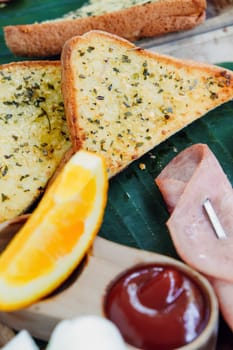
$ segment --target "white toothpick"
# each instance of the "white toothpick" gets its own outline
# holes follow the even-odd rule
[[[210,199],[206,198],[203,204],[203,206],[213,227],[218,238],[221,239],[226,239],[227,237],[227,236],[220,222],[212,205]]]

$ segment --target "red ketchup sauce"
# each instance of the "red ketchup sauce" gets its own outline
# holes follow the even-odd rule
[[[104,302],[104,311],[107,317],[117,325],[126,342],[134,346],[144,350],[171,350],[185,345],[193,341],[202,331],[208,322],[209,314],[208,301],[197,282],[196,282],[183,272],[172,266],[152,264],[146,264],[130,269],[123,274],[108,287]]]

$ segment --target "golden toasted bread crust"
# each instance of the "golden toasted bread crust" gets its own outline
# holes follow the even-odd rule
[[[204,20],[205,16],[206,0],[163,0],[157,2],[140,5],[101,15],[60,21],[55,21],[25,25],[7,26],[4,29],[6,43],[10,50],[16,55],[36,57],[46,57],[60,54],[64,43],[73,36],[80,35],[94,29],[106,31],[120,36],[132,41],[145,37],[152,37],[160,34],[177,31],[190,29]]]
[[[233,98],[233,72],[216,66],[178,59],[140,49],[131,43],[114,35],[98,31],[92,31],[80,37],[74,37],[65,44],[62,54],[62,88],[68,125],[75,150],[82,148],[101,153],[106,157],[109,176],[113,176],[133,161],[173,134],[219,105]]]
[[[59,67],[60,69],[61,65],[60,61],[56,60],[57,61],[47,60],[37,60],[33,61],[29,60],[31,61],[21,61],[11,62],[3,64],[0,65],[0,70],[3,70],[8,68],[15,69],[16,71],[21,68],[31,68],[36,67],[34,68]]]

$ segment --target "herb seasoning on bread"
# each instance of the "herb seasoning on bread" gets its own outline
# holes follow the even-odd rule
[[[64,112],[63,98],[61,92],[61,68],[59,62],[37,61],[31,62],[22,62],[7,64],[0,66],[0,124],[1,128],[0,149],[0,201],[1,205],[0,218],[0,222],[11,219],[22,213],[38,198],[66,152],[71,147],[70,139]]]
[[[66,114],[73,144],[76,150],[82,148],[101,153],[106,157],[109,176],[113,176],[135,160],[172,135],[217,106],[233,98],[233,72],[214,66],[181,60],[140,49],[128,41],[108,33],[97,31],[92,31],[80,37],[74,37],[65,44],[62,56],[62,65],[63,69],[62,82]]]

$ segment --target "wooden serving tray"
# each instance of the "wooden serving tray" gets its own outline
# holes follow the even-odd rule
[[[92,248],[88,255],[79,268],[73,274],[66,283],[62,286],[54,293],[47,298],[29,307],[19,311],[13,312],[0,312],[0,319],[4,324],[17,330],[26,329],[35,337],[47,341],[57,323],[64,319],[69,319],[83,315],[95,315],[104,316],[103,309],[103,300],[108,285],[116,276],[128,268],[141,263],[151,262],[176,266],[188,274],[190,272],[190,268],[177,260],[163,255],[133,248],[114,243],[100,237],[96,237]],[[200,280],[199,274],[192,270],[192,277],[197,280]],[[129,345],[127,349],[135,349]]]
[[[92,249],[79,268],[73,274],[67,282],[54,293],[47,298],[29,307],[19,311],[13,312],[0,312],[0,320],[9,326],[17,330],[26,329],[34,336],[40,339],[49,340],[52,331],[58,322],[64,319],[68,319],[83,315],[103,315],[103,300],[106,288],[111,281],[121,272],[126,268],[142,262],[152,262],[171,263],[175,260],[158,254],[126,247],[106,240],[98,236],[95,241]]]

